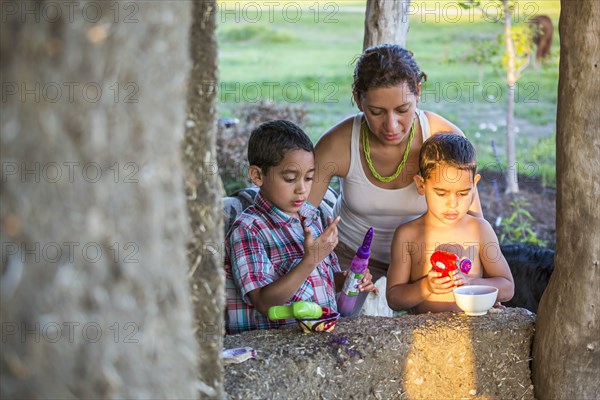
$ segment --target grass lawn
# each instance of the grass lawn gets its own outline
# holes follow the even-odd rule
[[[240,105],[264,99],[303,105],[309,112],[309,123],[304,128],[314,141],[341,119],[358,111],[350,102],[353,67],[352,62],[362,49],[365,1],[323,2],[310,1],[294,2],[230,2],[218,2],[219,87],[218,116],[235,116]],[[504,159],[506,105],[507,101],[503,70],[492,62],[481,65],[466,61],[476,45],[498,38],[503,25],[481,18],[481,12],[460,10],[453,1],[412,1],[410,14],[410,29],[405,46],[413,51],[422,70],[428,74],[428,80],[423,89],[421,108],[437,112],[458,125],[475,144],[481,164],[495,163],[491,140],[496,143],[499,156]],[[524,71],[517,85],[516,124],[518,131],[519,164],[527,171],[533,171],[529,163],[534,163],[537,172],[547,174],[546,182],[552,186],[554,181],[554,143],[557,96],[559,47],[558,30],[559,0],[516,3],[517,14],[522,18],[545,13],[552,18],[555,27],[551,58],[539,71],[530,67]],[[494,2],[490,1],[487,11],[495,11]],[[279,3],[277,8],[269,4]]]

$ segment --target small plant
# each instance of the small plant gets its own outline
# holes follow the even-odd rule
[[[516,198],[509,203],[514,212],[507,218],[501,219],[499,226],[501,231],[500,238],[500,243],[513,243],[532,244],[541,246],[545,246],[546,242],[537,237],[537,233],[532,229],[532,223],[536,221],[527,209],[529,205],[528,201],[522,198]]]

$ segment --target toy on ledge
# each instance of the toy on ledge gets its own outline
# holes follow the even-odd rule
[[[434,270],[441,273],[442,277],[447,276],[453,277],[454,272],[459,268],[464,274],[468,274],[472,266],[472,261],[468,258],[464,258],[461,260],[456,254],[444,251],[435,251],[431,256],[430,261]]]
[[[272,320],[278,320],[295,318],[303,332],[308,333],[312,331],[319,332],[332,332],[339,318],[338,312],[331,312],[327,307],[322,307],[316,303],[305,301],[300,301],[288,305],[274,306],[270,307],[268,311],[268,318]]]

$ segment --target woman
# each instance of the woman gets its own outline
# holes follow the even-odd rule
[[[411,52],[397,45],[381,45],[366,49],[357,62],[354,71],[353,96],[360,113],[341,122],[326,132],[316,145],[315,152],[317,171],[309,199],[312,204],[320,204],[332,177],[339,176],[341,184],[341,193],[333,211],[342,218],[338,226],[339,240],[336,252],[343,268],[349,265],[367,230],[372,226],[375,231],[369,265],[374,281],[380,277],[385,276],[390,262],[390,251],[393,234],[398,226],[422,215],[427,209],[425,198],[417,193],[414,177],[419,173],[418,162],[419,152],[425,138],[440,133],[452,133],[464,136],[460,129],[439,115],[418,109],[422,82],[427,77],[419,68]],[[483,215],[477,194],[469,213],[478,216]]]

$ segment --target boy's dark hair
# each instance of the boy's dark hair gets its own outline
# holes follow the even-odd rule
[[[432,170],[441,163],[454,167],[461,170],[470,170],[475,177],[477,166],[477,162],[474,148],[467,138],[459,135],[448,133],[434,134],[424,142],[420,151],[419,162],[420,173],[424,180],[429,178]]]
[[[258,166],[265,174],[269,168],[278,165],[289,151],[298,150],[304,150],[314,154],[314,147],[310,139],[302,129],[292,122],[285,120],[271,120],[261,124],[252,131],[248,144],[248,158],[249,164]]]
[[[407,82],[410,90],[413,94],[417,94],[417,87],[420,82],[427,79],[426,74],[422,72],[414,58],[412,52],[396,44],[384,44],[375,46],[366,49],[356,63],[352,91],[361,99],[369,89],[391,87]]]

